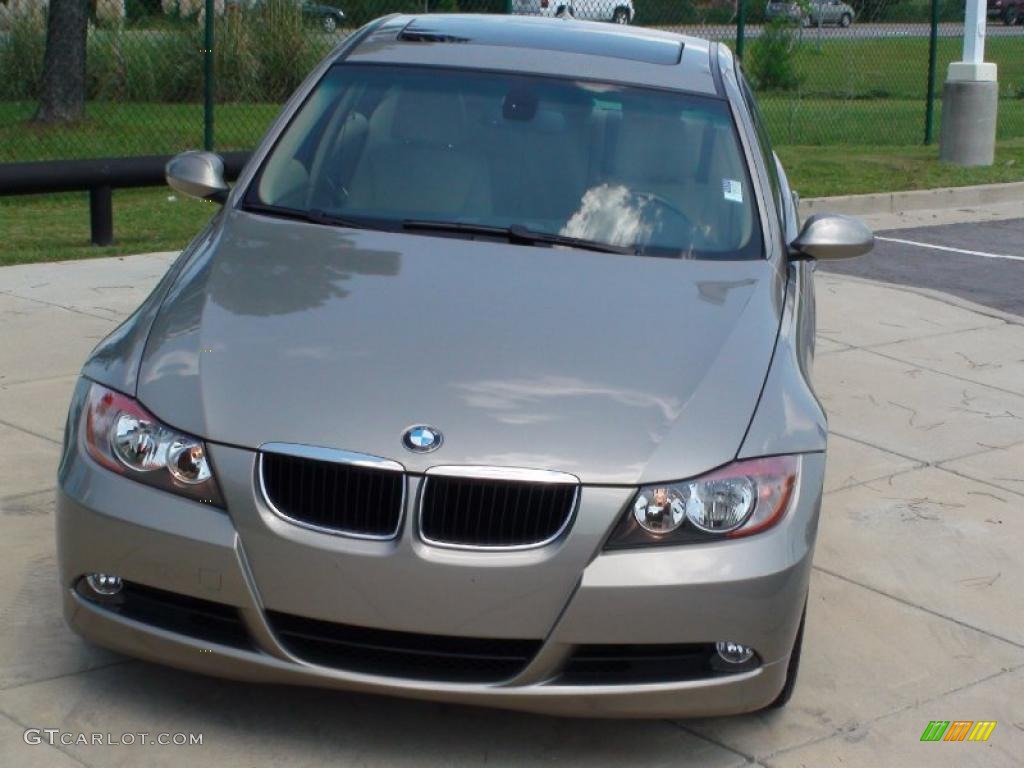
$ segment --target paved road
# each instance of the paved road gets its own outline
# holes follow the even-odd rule
[[[816,40],[820,37],[826,40],[854,39],[921,38],[927,38],[930,34],[930,25],[926,23],[857,23],[846,29],[832,26],[821,28],[809,28],[802,31],[805,39]],[[700,37],[726,41],[736,41],[736,28],[734,24],[728,25],[707,25],[661,26],[660,28]],[[1000,22],[987,25],[987,37],[1024,36],[1024,26],[1007,27]],[[938,32],[939,37],[963,37],[963,23],[941,23]],[[746,38],[754,38],[761,35],[762,25],[747,25],[746,30]]]
[[[959,224],[877,232],[876,250],[865,258],[821,266],[825,271],[944,291],[988,307],[1024,316],[1024,218],[1012,220]]]

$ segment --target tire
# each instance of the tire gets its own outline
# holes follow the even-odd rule
[[[843,14],[840,21],[840,26],[843,28],[847,28],[851,26],[852,22],[852,17],[848,14]]]
[[[786,679],[782,689],[776,698],[765,709],[766,711],[783,709],[790,700],[794,691],[799,669],[806,616],[806,603],[787,667]]]
[[[615,10],[612,19],[613,24],[628,25],[630,22],[630,16],[628,10],[624,8],[619,8]]]
[[[324,32],[330,34],[336,31],[338,26],[336,18],[332,15],[327,15],[321,16],[321,27]]]
[[[1018,6],[1012,5],[1006,8],[1003,14],[1003,21],[1006,26],[1014,26],[1020,21],[1020,15]]]

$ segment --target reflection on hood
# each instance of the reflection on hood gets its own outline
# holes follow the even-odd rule
[[[265,442],[291,442],[399,459],[411,473],[421,473],[437,464],[512,466],[570,472],[588,484],[629,485],[694,476],[734,459],[754,411],[769,367],[780,322],[782,278],[770,260],[714,261],[632,258],[571,248],[562,251],[504,243],[334,228],[234,211],[225,219],[216,249],[208,249],[180,276],[150,330],[138,377],[138,397],[155,415],[176,428],[210,440],[253,450]],[[410,424],[433,423],[446,434],[443,447],[435,454],[410,454],[400,439]],[[608,222],[601,200],[623,196],[622,191],[605,188],[591,196],[593,221]],[[636,210],[606,207],[636,224]],[[659,204],[647,199],[647,214]]]

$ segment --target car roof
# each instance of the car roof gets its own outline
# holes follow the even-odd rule
[[[355,63],[381,63],[507,71],[651,86],[712,95],[718,94],[711,58],[711,43],[705,40],[657,30],[569,19],[511,15],[435,14],[431,15],[396,15],[383,20],[344,54],[345,60]]]

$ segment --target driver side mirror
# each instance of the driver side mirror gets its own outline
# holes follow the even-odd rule
[[[790,244],[790,252],[792,256],[813,258],[823,260],[851,258],[868,253],[874,247],[874,237],[870,228],[857,218],[838,214],[821,213],[811,216],[804,224],[798,236]]]
[[[221,157],[215,153],[204,151],[188,151],[177,155],[168,162],[165,168],[165,175],[168,185],[176,191],[190,197],[221,203],[225,202],[228,196],[229,188],[224,178],[224,163]]]

